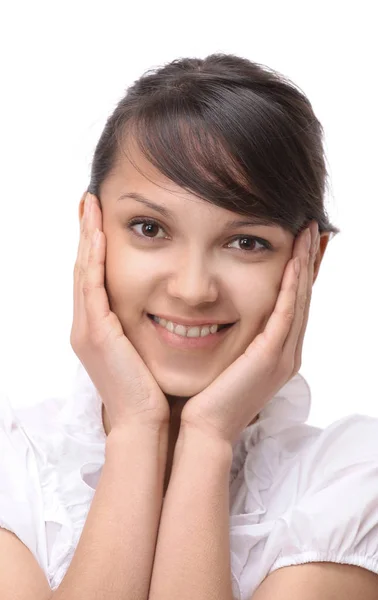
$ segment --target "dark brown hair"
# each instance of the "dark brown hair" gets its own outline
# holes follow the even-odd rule
[[[276,224],[296,235],[312,220],[318,221],[320,233],[329,231],[332,237],[341,231],[330,223],[324,204],[328,176],[323,145],[323,129],[304,93],[287,78],[266,66],[230,54],[213,54],[204,59],[190,58],[177,59],[160,68],[148,71],[129,88],[107,121],[94,153],[88,190],[97,196],[101,203],[101,186],[126,151],[128,135],[135,140],[145,157],[163,174],[175,183],[203,200],[244,215],[257,216],[267,220],[268,224]]]

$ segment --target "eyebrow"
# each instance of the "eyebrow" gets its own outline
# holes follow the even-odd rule
[[[141,194],[132,192],[121,195],[117,200],[118,201],[126,199],[133,199],[143,204],[149,208],[159,213],[164,217],[174,219],[174,216],[172,212],[163,206],[156,204],[149,200]],[[256,216],[251,216],[246,219],[234,220],[228,221],[225,226],[225,230],[246,226],[268,226],[272,227],[276,225],[271,221],[265,218]]]

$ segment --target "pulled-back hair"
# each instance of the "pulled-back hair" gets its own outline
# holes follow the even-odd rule
[[[277,224],[296,236],[312,219],[318,222],[320,232],[330,232],[333,236],[341,231],[330,223],[324,204],[328,176],[323,145],[323,129],[304,93],[288,79],[266,66],[230,54],[213,54],[204,59],[186,58],[175,60],[160,68],[148,71],[129,88],[107,121],[94,153],[88,190],[97,196],[101,203],[101,185],[127,152],[127,139],[135,139],[145,158],[170,180],[196,196],[215,205],[244,215],[257,216],[266,220],[268,224]]]

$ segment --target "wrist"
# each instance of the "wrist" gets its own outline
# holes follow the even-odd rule
[[[179,455],[185,448],[191,447],[193,452],[198,452],[199,459],[201,455],[212,456],[215,460],[232,464],[233,452],[233,447],[230,441],[221,438],[209,431],[190,422],[181,421],[180,430],[176,445],[175,454]]]
[[[162,443],[164,444],[168,442],[169,424],[167,423],[153,424],[143,424],[130,422],[130,424],[113,427],[108,435],[106,439],[106,452],[112,452],[113,447],[118,450],[131,445],[134,447],[144,448],[145,447]]]

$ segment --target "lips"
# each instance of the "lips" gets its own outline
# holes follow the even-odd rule
[[[227,324],[222,324],[218,325],[218,331],[220,331],[222,329],[227,328],[234,324],[235,323],[229,323]],[[147,313],[147,315],[152,321],[154,317],[159,315],[155,315]],[[205,323],[201,325],[192,325],[192,327],[198,326],[196,327],[201,327],[206,325],[206,323]],[[190,327],[190,325],[186,326],[189,327]]]
[[[146,315],[157,335],[158,344],[161,342],[163,351],[166,346],[170,347],[178,351],[185,351],[189,352],[194,351],[206,351],[213,350],[219,344],[229,336],[232,328],[236,323],[227,324],[223,324],[223,327],[214,333],[203,336],[188,337],[180,335],[174,332],[169,331],[166,327],[159,324],[151,314],[146,313]]]

